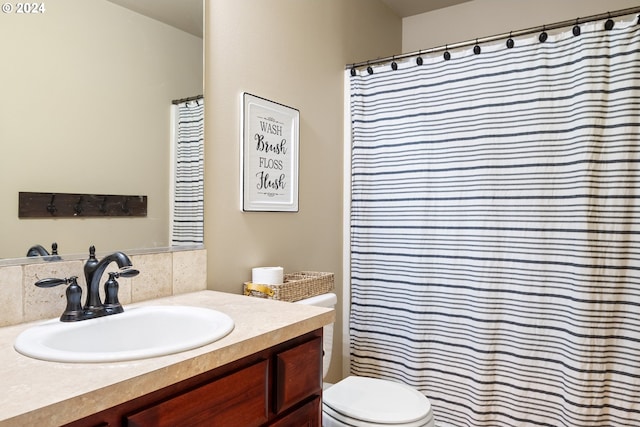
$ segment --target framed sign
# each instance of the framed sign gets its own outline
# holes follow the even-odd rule
[[[242,211],[298,211],[298,174],[299,152],[299,110],[292,108],[243,92],[242,123]]]

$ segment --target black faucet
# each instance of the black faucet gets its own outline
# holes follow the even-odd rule
[[[54,261],[62,259],[58,254],[57,250],[59,246],[54,242],[52,245],[52,251],[51,255],[42,245],[35,245],[29,248],[26,255],[28,257],[36,257],[41,256],[47,261]]]
[[[77,283],[77,277],[61,279],[50,278],[37,281],[35,285],[39,287],[51,287],[63,284],[69,284],[66,292],[67,306],[60,320],[65,322],[83,320],[124,312],[117,295],[118,285],[114,278],[121,277],[134,277],[140,272],[132,268],[132,263],[128,256],[122,252],[117,252],[106,256],[100,261],[95,256],[95,246],[89,248],[90,255],[84,266],[84,272],[87,285],[87,295],[85,305],[81,307],[81,298],[82,290]],[[106,301],[104,305],[101,301],[99,291],[101,278],[108,265],[115,261],[120,269],[118,273],[110,273],[110,277],[105,286]]]
[[[29,248],[26,255],[27,257],[48,256],[50,255],[48,251],[41,245],[38,244],[33,246]]]
[[[90,255],[84,266],[84,271],[87,287],[87,295],[85,304],[83,308],[86,315],[93,317],[98,317],[104,315],[105,308],[101,301],[99,292],[101,277],[110,263],[116,262],[121,271],[119,277],[130,277],[138,274],[138,270],[131,270],[132,263],[128,256],[122,252],[115,252],[106,256],[99,262],[95,256],[95,246],[90,246],[89,251]]]

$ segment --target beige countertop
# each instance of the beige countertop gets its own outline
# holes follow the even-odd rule
[[[26,328],[42,322],[35,322],[0,328],[0,426],[58,426],[111,407],[234,361],[319,328],[336,320],[332,309],[255,298],[213,291],[201,291],[133,304],[129,306],[158,305],[183,305],[213,308],[227,314],[234,319],[235,327],[231,333],[218,341],[199,348],[171,355],[135,361],[106,363],[61,363],[36,360],[17,353],[13,347],[14,339]]]

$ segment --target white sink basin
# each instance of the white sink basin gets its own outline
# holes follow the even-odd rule
[[[171,354],[199,347],[213,342],[225,336],[234,329],[234,321],[227,315],[218,311],[199,307],[179,306],[152,306],[131,308],[122,313],[99,318],[74,322],[61,322],[57,319],[34,326],[21,333],[16,339],[14,346],[17,351],[27,356],[48,361],[63,362],[110,362],[140,359]]]

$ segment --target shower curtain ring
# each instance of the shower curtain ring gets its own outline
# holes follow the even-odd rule
[[[473,49],[474,53],[475,54],[477,55],[481,53],[481,48],[478,44],[478,39],[476,39],[476,43]]]
[[[610,30],[613,29],[614,25],[614,21],[610,18],[610,12],[608,12],[609,19],[605,22],[605,28],[606,30]]]
[[[423,60],[421,56],[419,55],[421,55],[421,51],[419,51],[418,57],[416,59],[416,64],[419,66],[423,65]]]
[[[398,66],[395,60],[395,56],[393,56],[392,58],[391,67],[393,71],[397,70]]]
[[[581,33],[581,29],[579,25],[579,18],[576,18],[576,21],[575,26],[574,26],[572,31],[574,36],[579,36]]]
[[[448,50],[448,45],[445,45],[445,51],[443,55],[444,59],[445,60],[447,61],[451,59],[451,55],[449,51]]]
[[[508,40],[506,41],[506,45],[509,49],[513,48],[515,44],[513,39],[512,36],[512,32],[510,31]]]
[[[371,66],[369,64],[367,67],[367,71],[369,75],[373,74],[373,70]]]
[[[540,32],[539,39],[540,43],[544,43],[547,39],[548,38],[548,34],[547,34],[545,26],[544,25],[541,34]]]

